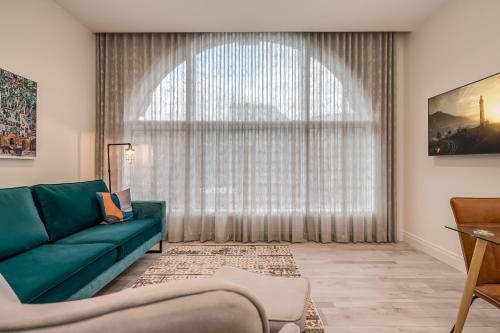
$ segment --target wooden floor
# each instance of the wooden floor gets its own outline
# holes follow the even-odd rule
[[[413,249],[404,243],[392,244],[327,244],[306,243],[290,245],[302,274],[310,279],[312,296],[317,305],[328,332],[351,332],[416,333],[433,332],[446,333],[450,330],[456,314],[465,278],[464,274],[427,255]],[[465,333],[500,333],[500,310],[481,300],[477,300],[471,309],[464,329]],[[102,294],[118,291],[126,287],[145,271],[158,255],[147,254],[103,290]]]

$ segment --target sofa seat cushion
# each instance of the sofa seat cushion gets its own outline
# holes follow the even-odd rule
[[[118,260],[122,259],[133,251],[146,241],[156,234],[161,232],[161,225],[159,221],[152,219],[139,219],[130,221],[112,224],[102,224],[84,230],[59,240],[56,244],[78,244],[107,243],[114,244],[118,249]]]
[[[45,184],[32,186],[35,200],[51,241],[55,241],[69,235],[89,227],[97,225],[103,220],[96,194],[98,192],[107,192],[107,185],[101,180],[83,182],[47,185]]]
[[[27,187],[18,187],[20,188],[0,189],[0,260],[3,260],[22,252],[29,250],[43,243],[48,242],[48,235],[38,213],[29,188]]]
[[[62,301],[68,298],[115,263],[117,255],[116,247],[111,244],[99,244],[73,244],[69,245],[57,244],[43,245],[6,260],[0,263],[0,272],[8,282],[22,303],[38,303]]]
[[[270,333],[276,333],[289,322],[299,326],[301,333],[304,329],[307,305],[310,294],[310,288],[308,279],[299,277],[280,277],[263,275],[250,272],[240,269],[227,266],[223,266],[214,275],[215,278],[230,282],[245,288],[259,300],[265,310],[269,321]]]

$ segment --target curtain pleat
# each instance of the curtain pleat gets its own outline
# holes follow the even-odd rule
[[[96,175],[104,179],[107,171],[106,144],[116,142],[132,142],[137,153],[130,164],[118,148],[112,151],[113,189],[130,187],[135,200],[166,200],[168,208],[168,240],[173,242],[194,240],[243,241],[391,242],[395,240],[393,165],[394,114],[394,46],[393,33],[181,33],[113,34],[97,34],[97,108]]]

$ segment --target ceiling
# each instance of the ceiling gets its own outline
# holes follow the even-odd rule
[[[448,0],[54,0],[94,32],[178,32],[239,31],[411,31]]]

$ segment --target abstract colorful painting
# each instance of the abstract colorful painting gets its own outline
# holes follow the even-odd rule
[[[28,79],[5,70],[0,69],[0,158],[32,159],[36,157],[36,144],[37,88],[37,83]]]

